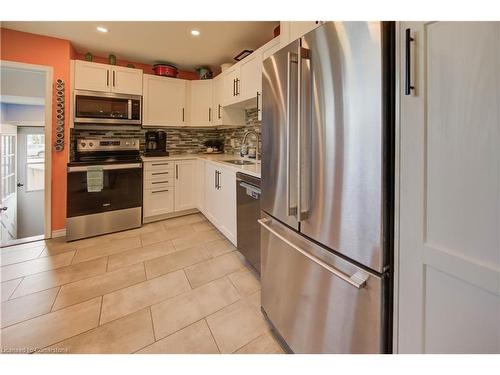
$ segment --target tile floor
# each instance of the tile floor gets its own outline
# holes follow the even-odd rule
[[[260,282],[238,251],[199,213],[145,225],[138,229],[67,243],[62,238],[3,248],[1,254],[1,345],[3,353],[279,353],[284,353],[273,336],[260,311]]]

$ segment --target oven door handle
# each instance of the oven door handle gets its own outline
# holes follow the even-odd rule
[[[128,164],[124,164],[100,165],[95,165],[102,167],[103,170],[112,170],[129,169],[133,169],[142,168],[142,164],[140,163],[126,163]],[[94,166],[71,166],[73,167],[68,167],[68,171],[69,173],[74,172],[85,172],[89,170],[89,167],[96,167]]]

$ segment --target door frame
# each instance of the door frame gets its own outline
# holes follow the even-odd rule
[[[45,150],[46,150],[44,158],[45,171],[44,192],[44,236],[46,240],[52,237],[51,209],[52,163],[52,109],[53,71],[53,67],[49,66],[16,62],[4,60],[0,60],[0,66],[3,67],[28,71],[42,72],[45,73],[45,116],[44,120],[45,124],[44,128],[45,142]]]

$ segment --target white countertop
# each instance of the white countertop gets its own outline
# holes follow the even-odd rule
[[[180,154],[178,155],[151,157],[142,156],[142,160],[145,162],[159,161],[164,160],[169,160],[173,161],[177,160],[196,159],[200,159],[220,164],[226,167],[231,168],[238,172],[240,172],[256,177],[261,178],[261,169],[260,160],[256,163],[249,165],[237,165],[225,162],[225,160],[243,160],[256,161],[252,159],[243,158],[237,155],[231,154]]]

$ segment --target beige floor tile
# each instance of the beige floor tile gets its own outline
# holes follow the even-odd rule
[[[273,337],[271,333],[265,333],[247,344],[235,352],[237,354],[283,354],[285,353],[279,344],[277,340]]]
[[[236,248],[229,240],[225,239],[216,239],[218,240],[206,242],[204,246],[211,257],[215,257],[223,254],[231,252],[236,250]]]
[[[96,354],[113,353],[117,354],[122,353],[131,353],[141,348],[154,342],[154,338],[152,325],[149,308],[147,308],[86,332],[56,344],[42,351],[42,353],[75,353]]]
[[[14,291],[19,285],[22,280],[22,278],[11,280],[1,283],[1,302],[7,301],[10,298]]]
[[[42,253],[45,248],[45,244],[38,245],[39,246],[7,251],[1,251],[1,265],[4,266],[11,264],[22,262],[37,258]]]
[[[185,271],[191,285],[194,288],[239,270],[244,267],[244,263],[237,254],[237,252],[232,252],[194,265],[186,268]]]
[[[94,277],[88,278],[68,284],[62,286],[52,310],[57,310],[65,307],[71,305],[127,287],[146,280],[144,265],[140,263],[138,264],[123,268],[113,272],[108,272]]]
[[[106,270],[107,258],[100,258],[94,260],[60,268],[55,270],[48,271],[25,277],[12,296],[14,298],[43,290],[48,289],[65,284],[104,273]]]
[[[180,250],[184,250],[193,247],[201,245],[205,242],[206,242],[203,238],[199,233],[192,232],[191,234],[183,236],[178,238],[172,239],[172,242],[175,248],[180,251]]]
[[[108,262],[108,272],[122,267],[138,263],[163,256],[171,253],[175,251],[175,249],[170,241],[161,242],[130,250],[118,253],[110,256]]]
[[[66,266],[70,264],[74,255],[74,251],[53,256],[40,258],[39,258],[19,263],[8,265],[1,268],[1,273],[2,281],[12,280],[21,277]]]
[[[9,246],[4,247],[0,248],[0,253],[4,253],[12,251],[17,251],[35,247],[38,247],[45,246],[47,241],[43,240],[39,240],[41,241],[37,241],[29,242],[17,245]]]
[[[163,224],[165,228],[171,228],[180,226],[188,224],[192,224],[205,221],[206,220],[204,216],[200,214],[190,214],[192,215],[187,215],[175,218],[170,219],[163,221]]]
[[[190,290],[189,284],[183,271],[179,270],[154,279],[143,282],[108,294],[103,297],[103,304],[100,323],[103,324],[146,307],[152,305]]]
[[[269,331],[269,328],[262,314],[258,311],[246,301],[239,301],[215,313],[207,318],[207,322],[221,352],[224,353],[231,353],[237,350],[259,336]]]
[[[261,290],[259,290],[247,296],[244,296],[243,299],[256,309],[256,310],[261,311]]]
[[[260,282],[255,272],[249,270],[244,268],[228,276],[231,281],[235,286],[238,291],[241,295],[249,295],[259,290],[260,290]]]
[[[200,245],[180,251],[174,252],[168,255],[151,260],[145,262],[146,272],[147,278],[149,279],[195,264],[208,259],[209,257],[204,250],[203,245]]]
[[[118,239],[110,241],[101,246],[99,245],[95,245],[77,250],[74,260],[73,259],[73,264],[114,254],[124,251],[132,249],[141,247],[141,242],[139,236],[134,236],[136,237]]]
[[[1,327],[3,328],[50,312],[52,306],[58,292],[59,288],[48,289],[43,291],[7,301],[1,304]]]
[[[171,228],[165,228],[148,233],[144,233],[140,235],[142,244],[144,246],[162,241],[166,241],[181,237],[186,236],[194,232],[191,224],[190,224],[180,226]]]
[[[208,221],[201,221],[196,223],[190,224],[192,228],[195,232],[201,232],[209,230],[215,230],[215,227]]]
[[[152,306],[151,308],[156,339],[163,338],[211,314],[236,301],[240,298],[236,290],[227,279],[220,279],[196,289]]]
[[[203,319],[169,336],[154,343],[139,351],[140,354],[215,354],[219,353],[218,349],[205,320]]]
[[[41,256],[46,256],[55,255],[69,251],[72,251],[89,247],[96,246],[102,246],[110,242],[110,241],[103,236],[96,236],[98,237],[93,237],[79,240],[75,241],[67,242],[65,237],[56,238],[46,241],[46,248]]]
[[[56,343],[96,327],[98,324],[101,301],[101,296],[92,300],[22,322],[6,328],[2,330],[2,350],[13,351],[32,352],[38,348],[42,348]]]

